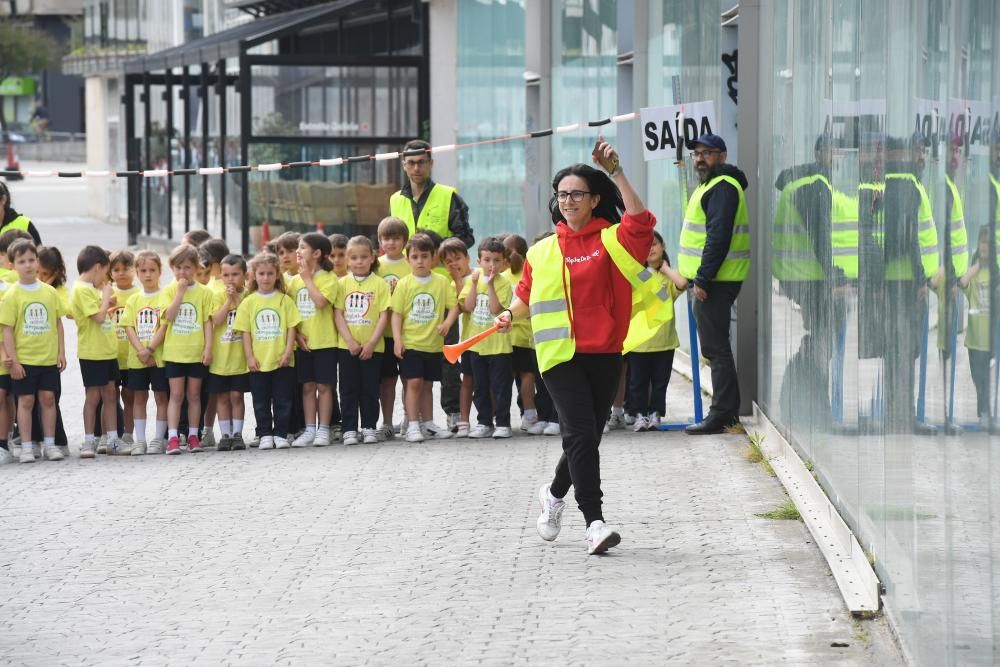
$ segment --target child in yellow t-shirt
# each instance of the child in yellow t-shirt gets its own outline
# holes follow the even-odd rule
[[[333,316],[335,303],[339,295],[339,285],[329,258],[331,248],[329,239],[321,233],[313,232],[300,236],[297,254],[298,273],[287,284],[287,292],[294,300],[301,320],[297,327],[295,361],[298,384],[302,387],[301,395],[305,428],[301,435],[292,442],[292,447],[325,446],[341,439],[341,417],[338,409],[336,423],[331,422],[338,402],[335,397],[339,338]]]
[[[420,442],[424,440],[423,430],[439,440],[454,436],[450,431],[435,424],[433,420],[433,400],[430,393],[424,391],[425,386],[441,380],[442,349],[444,337],[458,317],[457,295],[448,278],[432,271],[435,262],[436,250],[433,240],[425,233],[417,233],[408,240],[407,253],[412,273],[399,280],[390,300],[391,315],[395,353],[400,362],[399,366],[405,389],[404,403],[408,426],[406,436],[407,442]]]
[[[204,451],[196,430],[201,416],[201,388],[212,359],[213,345],[211,317],[212,292],[194,279],[199,263],[198,250],[188,245],[180,245],[171,252],[168,261],[176,280],[161,291],[160,328],[164,330],[163,346],[163,358],[169,386],[167,455],[176,455],[181,453],[178,429],[182,404],[187,399],[188,432],[187,437],[189,451],[195,453]]]
[[[438,249],[439,264],[446,269],[458,298],[472,274],[469,254],[464,242],[457,238],[452,237],[444,240]],[[443,379],[447,377],[447,372],[460,372],[458,398],[459,412],[456,420],[454,431],[457,438],[469,437],[470,430],[470,418],[474,387],[471,363],[471,356],[464,355],[456,367],[446,362],[443,368]],[[454,405],[454,397],[442,391],[441,397],[442,407],[447,412],[449,408]],[[446,344],[457,343],[461,336],[454,326],[445,339]],[[461,309],[461,298],[458,303]]]
[[[66,267],[61,253],[58,248],[50,246],[39,246],[38,251],[38,269],[37,274],[38,280],[51,286],[55,289],[60,299],[67,319],[72,319],[69,304],[69,290],[66,280]],[[56,444],[65,456],[69,456],[68,439],[64,426],[60,404],[61,390],[56,392]],[[40,420],[36,420],[33,439],[37,443],[41,437]],[[14,415],[13,406],[9,414]]]
[[[200,267],[197,273],[197,280],[211,291],[213,300],[220,294],[225,294],[225,287],[221,279],[221,261],[230,254],[228,246],[224,240],[217,238],[208,238],[197,246],[199,255]],[[207,381],[203,383],[201,400],[202,416],[202,423],[201,444],[203,448],[216,447],[214,429],[217,408],[216,403],[217,395],[206,391]]]
[[[301,320],[293,299],[286,294],[277,257],[268,253],[255,256],[249,263],[250,275],[248,293],[238,307],[233,329],[242,333],[242,340],[250,376],[250,389],[253,399],[260,449],[288,449],[289,420],[292,408],[292,399],[295,389],[294,353],[296,327]]]
[[[12,462],[16,459],[20,452],[10,452],[9,440],[8,436],[11,430],[11,418],[13,407],[10,390],[11,382],[9,371],[6,364],[0,363],[0,464]],[[6,281],[0,280],[0,304],[5,293],[10,286]],[[0,344],[0,362],[5,357],[4,347]]]
[[[33,240],[29,233],[20,229],[9,229],[0,235],[0,280],[11,284],[18,281],[18,274],[14,269],[12,260],[8,257],[7,253],[9,246],[19,239]]]
[[[40,407],[43,437],[43,456],[50,460],[61,460],[64,456],[55,443],[56,411],[55,394],[59,387],[59,374],[66,366],[63,330],[61,320],[63,313],[62,304],[53,288],[37,279],[37,249],[31,240],[19,239],[8,247],[8,257],[18,275],[18,282],[7,288],[0,304],[0,324],[3,328],[3,341],[5,364],[9,362],[10,391],[17,399],[17,415],[22,440],[19,460],[23,463],[35,461],[32,437],[32,412],[37,394]]]
[[[121,403],[123,407],[123,424],[124,430],[121,436],[122,444],[130,451],[134,442],[132,435],[134,427],[132,410],[133,398],[132,391],[126,386],[127,360],[131,347],[121,320],[128,300],[142,289],[135,284],[135,256],[130,250],[123,249],[112,253],[110,274],[113,285],[116,304],[112,314],[118,343],[118,376],[117,385],[120,389]]]
[[[627,354],[629,369],[626,403],[636,412],[633,432],[656,430],[666,409],[666,393],[672,371],[674,351],[679,346],[674,317],[660,326],[652,337]],[[664,248],[663,240],[659,233],[654,231],[654,238],[645,266],[655,271],[655,276],[664,284],[673,302],[687,287],[687,280],[671,267]]]
[[[328,238],[331,243],[331,248],[330,259],[333,266],[333,271],[338,279],[347,276],[349,271],[346,251],[348,242],[348,237],[342,234],[336,233],[330,235]]]
[[[207,391],[217,410],[221,434],[217,447],[218,451],[243,450],[247,448],[242,436],[245,412],[244,395],[249,389],[249,376],[241,334],[234,329],[237,310],[245,295],[247,264],[241,255],[229,254],[220,261],[220,276],[225,291],[214,293],[211,318],[214,329],[213,355],[207,382]]]
[[[83,415],[85,438],[81,450],[81,458],[93,458],[96,454],[95,432],[98,416],[98,404],[102,404],[101,425],[107,438],[107,452],[111,454],[123,453],[123,449],[118,442],[117,417],[118,342],[114,317],[117,306],[113,285],[108,280],[110,261],[107,251],[97,246],[86,246],[78,253],[77,264],[80,278],[74,285],[70,299],[70,307],[78,330],[78,353],[85,392]]]
[[[405,221],[393,216],[388,216],[379,223],[377,230],[380,247],[383,254],[380,258],[375,269],[376,274],[384,279],[389,288],[390,298],[399,279],[411,273],[411,269],[403,253],[403,249],[408,240],[409,234]],[[380,440],[391,440],[394,436],[393,417],[396,394],[396,386],[399,376],[398,361],[394,353],[394,343],[392,337],[391,326],[387,326],[385,334],[385,351],[382,356],[380,396],[383,424],[377,431],[377,435]]]
[[[162,298],[160,288],[162,266],[159,254],[145,249],[137,254],[135,264],[141,288],[127,300],[120,324],[125,330],[129,348],[126,364],[126,385],[132,394],[132,402],[125,410],[132,413],[135,435],[130,454],[134,456],[163,453],[168,423],[167,419],[169,386],[162,357],[162,344],[165,332],[161,325]],[[153,391],[156,413],[154,436],[147,445],[146,434],[147,406],[150,389]]]
[[[509,336],[491,336],[472,347],[463,357],[468,355],[474,384],[473,400],[477,410],[477,424],[469,433],[469,438],[511,438],[510,407],[512,391],[512,344]],[[478,249],[479,269],[474,270],[459,297],[463,312],[463,336],[468,339],[491,327],[496,316],[511,304],[512,286],[500,273],[504,264],[505,248],[496,237],[487,237],[480,242]]]
[[[381,357],[384,353],[384,331],[388,324],[389,286],[383,278],[374,273],[378,261],[372,241],[366,236],[354,236],[347,245],[349,275],[340,279],[340,290],[336,304],[335,317],[340,336],[339,348],[340,389],[345,445],[378,443],[376,428],[379,410],[380,373],[382,368]],[[358,430],[358,417],[360,409],[360,437]]]

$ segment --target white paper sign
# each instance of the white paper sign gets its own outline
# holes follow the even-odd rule
[[[683,104],[683,128],[682,123],[681,105],[674,105],[641,109],[640,113],[643,137],[644,157],[646,161],[677,158],[678,136],[683,140],[682,149],[693,149],[693,142],[700,136],[707,133],[716,134],[717,124],[714,101],[702,101]]]

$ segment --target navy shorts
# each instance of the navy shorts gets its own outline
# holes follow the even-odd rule
[[[100,387],[112,382],[117,382],[119,375],[118,363],[117,358],[108,360],[91,360],[79,359],[82,379],[85,388]]]
[[[203,364],[199,362],[189,363],[173,362],[167,361],[165,364],[165,371],[167,379],[180,378],[182,377],[187,378],[204,379],[208,377],[208,368]]]
[[[441,381],[443,356],[441,352],[425,352],[413,350],[405,350],[403,358],[399,363],[400,377],[404,379],[416,379],[421,378],[427,381]]]
[[[3,390],[9,392],[11,391],[12,382],[11,378],[8,373],[0,376],[0,390]]]
[[[399,377],[400,373],[399,368],[399,359],[395,356],[394,345],[394,340],[391,338],[384,338],[385,349],[382,358],[380,376],[383,379]]]
[[[472,361],[472,353],[466,352],[461,355],[459,363],[462,375],[467,375],[471,378],[473,374]]]
[[[302,384],[312,382],[336,386],[337,382],[337,370],[338,348],[325,348],[311,351],[295,350],[295,364],[297,376],[297,383]]]
[[[220,375],[209,373],[208,378],[205,384],[205,388],[208,394],[218,394],[232,392],[236,392],[245,393],[250,391],[249,377],[249,373],[234,375]]]
[[[11,379],[11,393],[16,396],[27,395],[33,395],[40,391],[50,391],[56,394],[60,389],[60,376],[57,366],[41,366],[23,365],[26,375],[22,380]],[[117,360],[112,360],[115,368],[117,369]]]
[[[126,388],[135,391],[147,391],[151,389],[154,392],[169,392],[169,385],[164,367],[155,367],[136,369],[128,369],[126,376]]]
[[[538,375],[537,357],[534,349],[515,346],[513,348],[512,365],[515,376],[524,373],[532,373]]]

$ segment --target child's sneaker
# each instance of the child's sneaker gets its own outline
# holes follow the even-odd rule
[[[43,448],[44,456],[45,459],[51,461],[56,461],[63,460],[64,457],[61,451],[55,445],[51,445]]]
[[[80,459],[92,459],[96,457],[95,448],[95,442],[89,442],[85,442],[81,444],[80,453]]]
[[[625,425],[628,426],[634,425],[639,415],[632,415],[628,413],[624,413],[623,417]]]
[[[125,455],[129,455],[131,451],[132,447],[135,443],[134,438],[132,434],[125,434],[120,437],[120,445],[118,446],[124,445],[124,449],[121,453]]]
[[[206,448],[217,448],[217,443],[214,432],[214,429],[210,429],[206,428],[200,442],[202,452]]]
[[[177,455],[181,454],[180,441],[178,436],[173,436],[168,439],[166,450],[166,455]]]
[[[425,438],[418,425],[415,422],[412,427],[407,429],[405,437],[407,442],[414,443],[423,442]]]
[[[446,419],[446,426],[449,431],[453,433],[456,432],[458,424],[460,420],[460,414],[456,413],[448,413]]]
[[[189,452],[194,453],[200,453],[204,452],[204,448],[196,435],[189,435],[187,440]]]
[[[548,422],[539,420],[534,423],[526,432],[530,435],[543,435],[545,430],[549,423]]]
[[[42,460],[43,453],[42,450],[42,444],[38,442],[34,442],[32,447],[33,451],[33,455],[35,456],[36,460]]]
[[[148,444],[146,448],[146,453],[150,455],[158,455],[163,453],[163,443],[162,439],[158,438],[153,438]]]
[[[356,431],[348,431],[343,434],[343,445],[356,445],[359,443],[358,434]]]
[[[330,443],[342,441],[342,426],[339,424],[332,424],[330,428]]]
[[[435,439],[451,439],[454,435],[451,431],[441,427],[433,422],[426,422],[420,426],[421,430],[424,432],[425,436]]]
[[[468,438],[470,434],[470,423],[462,421],[458,423],[455,435],[456,438]]]
[[[561,436],[561,431],[560,426],[558,422],[549,422],[542,433],[546,436]]]
[[[290,444],[287,438],[283,437],[275,436],[274,439],[274,449],[285,449],[290,447]]]
[[[375,429],[362,429],[363,440],[363,444],[378,444],[378,438]]]
[[[147,446],[145,442],[137,442],[132,445],[130,452],[129,451],[130,456],[140,456],[145,455]]]
[[[122,440],[116,438],[116,439],[108,441],[107,446],[107,454],[113,456],[124,454],[122,453],[128,454],[130,450],[127,449],[123,450]]]
[[[220,437],[216,446],[217,451],[230,451],[232,448],[232,438],[224,435]]]
[[[291,446],[297,448],[307,447],[314,444],[315,436],[315,432],[311,432],[306,430],[292,441]]]
[[[259,440],[258,448],[262,450],[269,450],[275,448],[275,440],[273,436],[262,436]]]
[[[468,437],[473,439],[488,438],[493,435],[493,428],[483,424],[478,424],[471,429]]]
[[[492,432],[492,437],[495,439],[506,439],[512,437],[512,431],[510,427],[499,426]]]
[[[324,447],[330,445],[330,439],[329,430],[317,430],[316,434],[313,440],[312,445],[315,447]]]
[[[97,454],[108,454],[108,442],[107,435],[102,435],[99,440],[97,448]]]
[[[241,433],[237,433],[232,435],[231,440],[231,450],[236,451],[246,450],[247,446],[243,438]]]
[[[661,419],[658,413],[654,412],[650,414],[647,420],[648,424],[647,430],[657,430],[661,423]]]
[[[648,430],[649,424],[647,418],[643,415],[638,415],[634,420],[632,427],[633,432],[642,432]]]
[[[387,441],[391,440],[395,438],[396,434],[392,426],[387,424],[383,424],[382,426],[377,429],[377,435],[380,441]]]
[[[70,455],[70,453],[68,445],[57,445],[58,449],[63,453],[64,458],[68,458]]]
[[[21,447],[19,458],[19,463],[28,463],[35,462],[36,458],[34,454],[33,447],[27,446],[29,447]]]
[[[0,448],[0,465],[15,463],[19,459],[7,449]]]
[[[520,431],[530,432],[531,428],[539,422],[537,416],[532,417],[522,416],[520,424]]]

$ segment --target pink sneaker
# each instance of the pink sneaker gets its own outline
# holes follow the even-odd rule
[[[198,453],[205,452],[200,442],[198,437],[195,435],[189,435],[188,440],[188,446],[189,452],[194,453]]]
[[[176,435],[169,438],[167,445],[166,452],[167,455],[177,455],[181,454],[179,439]]]

